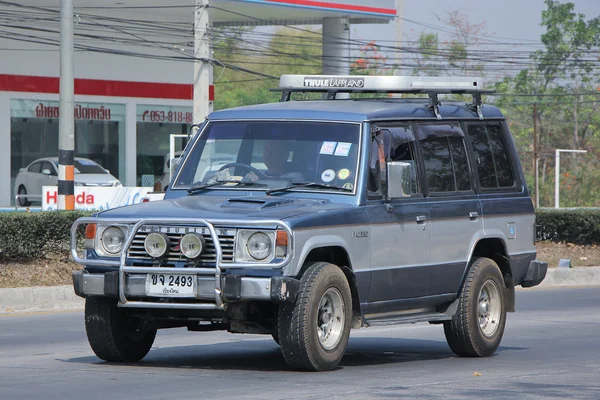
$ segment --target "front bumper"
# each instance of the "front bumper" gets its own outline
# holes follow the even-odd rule
[[[532,260],[529,265],[527,272],[523,281],[521,285],[523,287],[531,287],[539,285],[542,282],[546,275],[548,264],[549,263],[537,260]]]
[[[236,275],[228,275],[221,278],[221,294],[223,302],[242,301],[272,301],[277,303],[294,302],[299,286],[299,281],[293,278],[280,276],[267,278],[247,277]],[[73,272],[72,277],[75,294],[81,297],[98,296],[120,298],[120,291],[119,272],[91,273],[83,270]],[[147,300],[146,293],[146,274],[129,274],[125,276],[124,293],[128,299]],[[215,278],[198,275],[197,279],[196,294],[192,300],[198,300],[198,306],[215,299]],[[165,308],[165,303],[148,302],[146,308]],[[193,303],[187,303],[184,308],[195,308]],[[181,308],[176,304],[171,304],[166,308]]]

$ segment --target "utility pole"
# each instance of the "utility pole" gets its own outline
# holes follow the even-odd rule
[[[209,0],[195,0],[194,39],[194,74],[193,97],[193,124],[201,124],[211,111],[210,81],[212,65],[209,60],[211,59],[210,52],[209,27],[210,27],[208,10],[209,6]]]
[[[395,27],[396,33],[396,63],[397,67],[394,75],[402,75],[401,71],[402,51],[401,49],[402,45],[402,26],[404,10],[404,0],[395,0],[396,10],[396,23]]]
[[[350,75],[350,41],[351,35],[349,18],[330,17],[322,19],[322,75]],[[341,93],[337,95],[337,99],[346,99],[350,98],[349,93]],[[323,98],[326,98],[326,93]]]
[[[74,188],[74,61],[73,16],[73,5],[72,0],[61,0],[60,15],[60,77],[59,100],[59,145],[58,154],[59,158],[58,181],[58,210],[74,210],[75,203]]]
[[[534,103],[533,108],[533,124],[534,128],[533,135],[534,136],[533,141],[533,167],[534,175],[535,197],[535,204],[536,208],[539,208],[539,193],[538,170],[538,138],[537,121],[538,117],[537,108],[537,103]]]

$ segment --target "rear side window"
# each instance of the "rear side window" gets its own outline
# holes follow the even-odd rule
[[[476,161],[480,185],[484,189],[490,189],[514,187],[516,183],[511,162],[503,135],[502,129],[500,125],[470,125],[468,128],[468,134],[473,148],[475,163]]]
[[[428,126],[419,126],[426,181],[429,192],[444,192],[467,191],[472,190],[469,166],[464,143],[462,130],[458,126],[450,125],[432,125]]]

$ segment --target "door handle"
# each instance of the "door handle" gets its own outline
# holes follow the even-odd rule
[[[469,214],[469,218],[472,220],[474,220],[478,218],[479,217],[479,213],[477,212],[470,212]]]
[[[424,223],[427,219],[426,215],[419,215],[417,216],[416,217],[416,222],[419,223]]]

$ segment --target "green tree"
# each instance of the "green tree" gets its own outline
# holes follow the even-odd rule
[[[450,40],[440,41],[438,34],[427,32],[421,33],[417,41],[417,46],[414,50],[413,60],[415,65],[414,71],[415,75],[437,76],[441,75],[460,76],[475,76],[484,74],[484,64],[477,55],[477,51],[473,47],[479,47],[482,41],[477,37],[486,33],[485,23],[472,24],[466,14],[457,10],[450,10],[445,17],[438,17],[438,19],[451,27]]]
[[[533,183],[534,103],[537,110],[535,117],[538,128],[539,146],[538,150],[540,182],[540,206],[553,206],[554,184],[554,148],[584,148],[588,150],[588,156],[574,156],[561,158],[561,170],[567,174],[561,181],[561,206],[600,205],[597,188],[600,184],[600,171],[598,163],[599,147],[598,139],[600,123],[598,112],[600,97],[596,96],[600,71],[597,67],[597,55],[600,44],[600,16],[587,21],[584,15],[574,13],[574,3],[563,3],[553,0],[545,0],[547,9],[543,11],[541,20],[547,31],[540,37],[545,48],[532,52],[530,67],[520,71],[514,76],[508,76],[496,84],[496,90],[504,96],[498,97],[497,103],[511,119],[511,127],[525,166],[529,184]]]
[[[320,74],[322,69],[321,54],[322,44],[321,33],[317,31],[299,30],[291,28],[279,28],[272,37],[265,41],[263,36],[253,35],[251,31],[237,32],[231,33],[215,43],[214,48],[214,58],[227,67],[215,66],[215,110],[239,106],[279,101],[279,94],[271,92],[270,89],[278,86],[278,79],[283,74]],[[245,70],[255,71],[260,74],[254,74]]]

